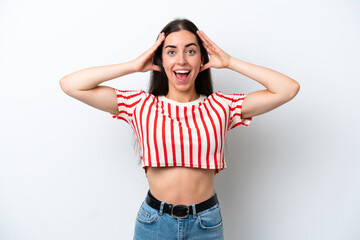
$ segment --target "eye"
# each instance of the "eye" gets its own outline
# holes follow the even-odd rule
[[[191,49],[192,50],[188,50],[188,52],[189,54],[193,55],[197,52],[196,51]]]
[[[167,53],[170,55],[174,55],[175,53],[175,51],[173,50],[169,50]]]

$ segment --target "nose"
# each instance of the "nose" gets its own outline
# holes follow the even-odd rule
[[[180,53],[179,55],[178,53],[178,57],[177,61],[179,65],[185,65],[187,62],[185,56],[185,54],[184,53]]]

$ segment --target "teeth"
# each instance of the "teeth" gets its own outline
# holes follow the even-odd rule
[[[187,70],[178,70],[176,71],[175,72],[175,73],[179,73],[184,74],[191,72]]]

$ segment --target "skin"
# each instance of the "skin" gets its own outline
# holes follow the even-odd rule
[[[164,42],[162,54],[162,58],[163,66],[168,78],[169,87],[169,91],[166,97],[179,102],[187,102],[195,100],[201,96],[195,90],[195,79],[200,71],[201,63],[201,56],[199,44],[194,34],[186,30],[171,33],[167,36]],[[178,167],[156,168],[150,167],[147,172],[147,176],[149,184],[150,190],[155,197],[164,201],[175,204],[189,204],[201,202],[211,197],[214,192],[214,170]],[[185,69],[191,71],[186,81],[180,81],[175,77],[174,70]]]
[[[169,87],[169,91],[166,97],[179,102],[187,102],[195,100],[199,97],[195,90],[195,79],[200,71],[201,63],[201,56],[199,44],[194,34],[186,30],[183,30],[178,32],[174,32],[168,35],[164,42],[162,53],[162,60],[165,71],[168,78]],[[174,73],[175,70],[189,70],[190,73],[186,81],[181,81],[177,79]]]
[[[164,33],[160,34],[154,45],[134,60],[118,64],[87,68],[67,75],[60,80],[60,86],[66,94],[96,108],[110,113],[114,115],[118,115],[117,97],[113,89],[107,86],[98,86],[103,82],[136,72],[161,71],[160,67],[151,62],[157,48],[165,41],[162,58],[165,71],[169,79],[169,91],[166,97],[179,102],[189,102],[199,97],[195,90],[194,83],[196,77],[199,72],[209,68],[225,68],[235,71],[252,79],[264,86],[264,90],[256,91],[248,94],[243,102],[242,111],[242,118],[250,118],[267,112],[289,101],[296,96],[300,86],[296,81],[285,75],[271,69],[251,64],[233,57],[220,48],[202,31],[198,31],[197,33],[209,55],[210,61],[202,66],[200,51],[194,34],[185,30],[169,34],[165,39]],[[147,174],[150,190],[156,198],[174,204],[191,204],[203,201],[211,197],[214,192],[214,170],[195,169],[183,167],[154,168],[149,167]],[[174,76],[173,71],[179,68],[191,70],[190,75],[185,82],[179,82]],[[196,45],[186,46],[192,43]],[[175,51],[169,54],[169,50]],[[166,47],[170,45],[176,47]]]

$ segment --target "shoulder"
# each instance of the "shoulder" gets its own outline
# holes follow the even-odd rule
[[[148,94],[142,89],[134,90],[123,90],[115,88],[113,88],[118,96],[119,97],[135,95],[144,95]]]
[[[221,103],[225,103],[228,101],[226,100],[231,100],[232,98],[232,94],[226,94],[221,91],[217,91],[217,92],[212,93],[214,94],[209,95],[208,99],[212,101],[220,101]]]
[[[122,90],[114,88],[118,101],[137,101],[137,100],[145,98],[152,94],[147,93],[146,91],[142,89],[134,90]]]
[[[223,100],[224,101],[229,103],[234,102],[241,101],[239,100],[244,100],[247,94],[241,93],[224,93],[221,91],[217,91],[217,92],[210,95]]]

